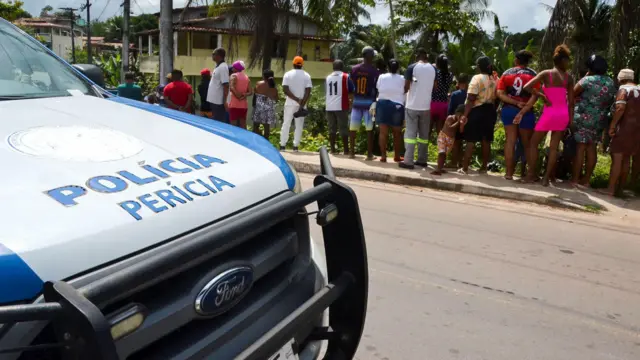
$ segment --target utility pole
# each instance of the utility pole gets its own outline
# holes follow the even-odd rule
[[[397,59],[396,46],[396,37],[394,15],[393,4],[393,0],[388,0],[388,1],[390,16],[391,39],[392,52],[394,58]]]
[[[173,37],[173,20],[172,16],[173,6],[173,0],[161,0],[159,29],[160,59],[160,78],[159,80],[162,85],[166,85],[166,74],[170,73],[173,69],[173,55],[174,50]]]
[[[123,26],[122,49],[122,60],[121,79],[121,83],[124,83],[124,78],[125,74],[129,71],[129,38],[130,12],[130,0],[124,0],[123,5]]]
[[[93,63],[92,54],[91,32],[90,8],[92,4],[87,0],[86,1],[86,3],[81,7],[81,11],[85,10],[86,8],[87,20],[87,47],[88,59],[88,63],[91,64]]]
[[[75,35],[74,31],[75,17],[75,13],[73,13],[79,9],[77,9],[68,7],[64,7],[62,8],[58,8],[61,10],[70,12],[69,13],[70,19],[71,25],[70,23],[71,31],[71,36],[72,56],[72,63],[76,63],[75,50]]]

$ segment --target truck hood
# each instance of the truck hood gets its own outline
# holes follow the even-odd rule
[[[44,281],[65,279],[181,234],[257,203],[276,194],[293,188],[295,178],[285,161],[269,142],[250,132],[211,120],[120,98],[104,99],[87,96],[66,97],[0,102],[0,111],[4,120],[0,123],[0,164],[5,167],[0,182],[0,197],[4,204],[0,214],[3,227],[0,237],[0,303],[31,298],[38,294]]]

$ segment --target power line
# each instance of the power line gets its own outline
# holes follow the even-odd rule
[[[134,3],[137,7],[141,14],[144,14],[144,12],[141,7],[138,3],[137,0],[134,0]]]
[[[95,19],[98,20],[101,18],[109,4],[111,0],[107,0],[107,2],[105,6],[100,13],[100,15]]]

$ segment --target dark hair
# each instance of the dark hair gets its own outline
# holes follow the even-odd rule
[[[461,104],[457,106],[455,110],[455,114],[464,114],[466,106],[465,104]]]
[[[490,75],[492,74],[492,63],[490,58],[486,56],[482,56],[478,58],[476,62],[477,66],[480,71],[480,73]]]
[[[534,57],[533,53],[527,50],[521,50],[517,52],[516,51],[515,57],[519,62],[520,65],[527,66],[532,58]]]
[[[436,62],[436,66],[440,72],[441,72],[445,75],[448,75],[449,72],[448,59],[445,54],[442,54],[437,57]]]
[[[125,75],[125,80],[134,80],[135,78],[135,76],[133,72],[126,72]]]
[[[333,70],[336,71],[343,71],[344,69],[344,64],[342,60],[341,60],[338,59],[333,62]]]
[[[417,48],[415,53],[416,55],[416,59],[426,59],[428,55],[427,50],[421,47],[419,48]]]
[[[275,86],[274,74],[273,70],[269,69],[265,69],[263,72],[263,77],[269,86],[271,88],[275,88],[276,84]]]
[[[389,72],[393,74],[396,74],[398,71],[400,67],[400,63],[395,59],[391,59],[389,62]]]
[[[596,75],[605,75],[608,70],[608,66],[607,62],[605,58],[599,55],[594,54],[589,57],[586,62],[586,66],[591,74]]]
[[[213,50],[213,54],[216,55],[221,56],[223,58],[227,57],[226,56],[226,52],[224,48],[220,47]]]
[[[458,75],[457,80],[458,84],[468,84],[469,82],[469,77],[466,73],[462,73]]]
[[[553,58],[554,65],[559,65],[562,61],[566,59],[570,59],[571,53],[569,49],[566,44],[561,44],[556,47],[554,51]]]
[[[171,73],[172,77],[172,81],[173,79],[174,81],[182,78],[183,77],[183,73],[182,71],[178,69],[173,69]]]

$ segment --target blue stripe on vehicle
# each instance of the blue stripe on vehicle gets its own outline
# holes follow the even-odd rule
[[[0,245],[0,303],[7,303],[35,298],[42,290],[43,282],[29,266],[16,254],[1,244]]]
[[[212,133],[243,146],[259,154],[279,167],[285,179],[290,190],[294,190],[296,179],[289,165],[279,152],[269,141],[258,135],[244,129],[217,121],[162,107],[120,97],[107,98],[109,100],[124,104],[167,117]]]

